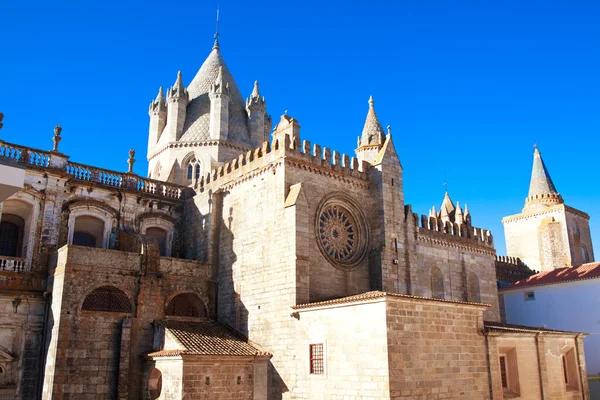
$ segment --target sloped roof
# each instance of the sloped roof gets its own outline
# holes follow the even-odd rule
[[[584,280],[598,278],[600,278],[600,262],[586,263],[576,267],[568,267],[558,268],[554,270],[541,272],[516,282],[513,284],[503,288],[499,291],[506,291],[521,288],[557,284],[561,283]]]
[[[324,301],[302,304],[290,307],[295,310],[300,310],[324,306],[335,305],[360,301],[377,299],[387,297],[413,299],[459,304],[475,305],[480,306],[490,307],[490,304],[481,303],[465,302],[461,301],[431,298],[402,294],[379,291],[371,291],[355,295]]]
[[[523,333],[536,333],[559,334],[586,334],[584,333],[559,330],[542,327],[535,327],[520,325],[502,323],[498,322],[484,321],[484,331],[489,332],[500,332]]]
[[[550,193],[557,193],[557,192],[549,173],[541,156],[540,151],[536,148],[534,152],[534,158],[531,177],[529,191],[529,197]]]
[[[259,349],[246,341],[246,339],[233,330],[214,321],[201,321],[197,322],[181,321],[163,321],[159,323],[165,327],[165,334],[169,333],[184,348],[172,350],[167,349],[147,354],[151,357],[183,355],[214,355],[237,356],[270,356],[270,354]]]
[[[183,133],[180,141],[193,141],[210,139],[210,100],[208,94],[219,73],[220,66],[222,69],[223,82],[228,83],[230,92],[229,115],[229,128],[228,139],[246,144],[249,140],[249,132],[247,124],[247,117],[244,100],[238,87],[221,54],[219,47],[215,46],[187,88],[189,96]]]
[[[369,110],[366,118],[361,137],[360,146],[379,145],[383,144],[385,135],[374,108],[374,101],[372,97],[370,97],[369,102]]]

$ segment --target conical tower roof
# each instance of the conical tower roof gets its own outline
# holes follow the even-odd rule
[[[544,162],[541,155],[541,152],[536,148],[534,152],[534,156],[529,191],[526,205],[533,203],[550,203],[554,204],[563,202],[561,196],[557,191]]]
[[[241,142],[245,144],[249,142],[249,133],[244,101],[240,91],[220,52],[217,40],[210,53],[187,88],[189,95],[189,103],[187,107],[186,120],[181,141],[205,140],[210,138],[210,107],[209,90],[219,74],[221,68],[223,82],[228,84],[230,101],[229,106],[229,130],[228,139]]]
[[[385,135],[374,108],[374,101],[372,95],[369,100],[369,110],[366,119],[364,127],[362,133],[360,142],[360,146],[381,145],[383,144]]]
[[[534,157],[529,192],[529,197],[548,193],[558,193],[542,158],[540,151],[536,148],[534,152]]]

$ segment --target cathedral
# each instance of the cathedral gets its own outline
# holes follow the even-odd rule
[[[474,216],[446,193],[439,208],[418,216],[404,198],[403,171],[390,128],[383,129],[372,98],[365,104],[366,120],[353,156],[308,141],[297,119],[284,113],[274,126],[257,81],[245,101],[215,41],[208,56],[187,87],[180,72],[168,90],[161,88],[149,107],[148,172],[142,176],[135,173],[135,151],[130,151],[126,173],[78,163],[60,151],[60,141],[76,138],[56,126],[50,151],[0,141],[0,166],[3,176],[22,176],[20,184],[2,184],[0,246],[0,399],[232,399],[236,400],[435,399],[589,399],[582,340],[585,334],[502,323],[496,280],[494,239],[489,231],[473,225]],[[530,196],[526,208],[561,199],[546,187],[547,197]],[[565,206],[561,209],[582,224],[581,215]],[[544,223],[550,236],[556,235],[551,221]]]

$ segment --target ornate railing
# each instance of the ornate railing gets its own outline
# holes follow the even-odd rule
[[[66,170],[67,174],[71,175],[75,178],[81,180],[100,183],[108,186],[121,187],[123,184],[123,173],[97,168],[78,163],[68,162],[66,166]]]
[[[0,272],[8,271],[13,272],[21,273],[26,272],[26,259],[24,258],[4,256],[0,256]]]
[[[0,141],[0,159],[4,158],[20,164],[37,167],[44,167],[58,169],[64,171],[74,179],[89,182],[115,187],[138,191],[154,195],[177,199],[182,198],[187,188],[183,186],[140,177],[132,173],[125,173],[99,168],[83,164],[68,161],[68,157],[57,152],[48,152]]]
[[[42,167],[49,167],[50,153],[45,151],[12,144],[0,141],[0,157],[10,159],[16,162]]]
[[[137,190],[147,193],[156,194],[172,198],[180,198],[185,188],[180,186],[167,183],[150,179],[138,178],[137,183]]]

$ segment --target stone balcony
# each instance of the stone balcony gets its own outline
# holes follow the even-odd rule
[[[10,272],[23,273],[28,272],[29,268],[27,268],[27,262],[25,258],[18,257],[0,256],[0,272]]]

